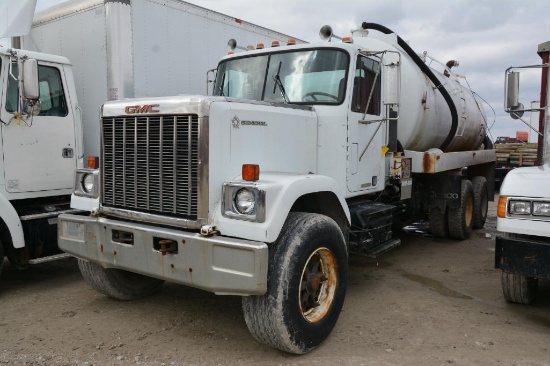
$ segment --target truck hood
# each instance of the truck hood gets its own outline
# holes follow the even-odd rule
[[[550,165],[547,163],[542,166],[536,167],[526,167],[514,169],[507,174],[502,184],[500,191],[500,195],[511,196],[541,198],[550,198],[550,171]]]
[[[199,95],[178,95],[179,96],[123,99],[106,102],[102,107],[102,116],[107,117],[122,116],[127,115],[134,116],[138,115],[147,116],[167,114],[176,114],[195,113],[201,117],[209,115],[209,107],[212,102],[217,101],[228,101],[228,98],[222,97],[205,96]]]

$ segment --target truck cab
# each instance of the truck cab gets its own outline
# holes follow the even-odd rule
[[[506,101],[505,110],[519,118],[527,111],[519,101],[519,73],[516,69],[541,68],[541,107],[530,111],[540,112],[538,134],[539,134],[537,158],[538,166],[516,168],[507,174],[501,186],[497,217],[497,230],[502,234],[496,238],[495,267],[501,270],[501,284],[504,298],[511,303],[530,304],[536,299],[538,279],[550,279],[550,191],[547,186],[550,179],[550,158],[548,149],[549,125],[549,72],[550,41],[538,45],[538,53],[542,60],[542,64],[509,68],[506,72]]]
[[[46,257],[50,258],[61,253],[56,245],[57,215],[70,209],[70,198],[74,185],[74,170],[82,165],[82,151],[75,133],[78,127],[79,114],[69,60],[62,57],[13,49],[0,48],[0,141],[2,160],[0,167],[0,272],[5,254],[16,267],[23,267]]]

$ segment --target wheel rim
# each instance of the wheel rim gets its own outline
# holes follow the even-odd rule
[[[328,248],[322,247],[314,251],[307,260],[303,270],[299,288],[299,304],[301,313],[305,320],[311,323],[315,323],[321,320],[327,313],[330,308],[333,301],[337,284],[337,264],[336,259],[333,254]]]
[[[473,208],[474,206],[473,197],[470,193],[466,199],[465,212],[465,222],[467,227],[471,226],[473,218]]]

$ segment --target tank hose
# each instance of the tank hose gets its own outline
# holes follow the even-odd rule
[[[411,57],[414,62],[421,70],[432,82],[442,95],[448,106],[451,113],[452,121],[451,128],[446,138],[439,148],[440,150],[445,151],[456,134],[458,127],[458,115],[456,107],[450,95],[432,71],[402,38],[396,34],[398,45]],[[380,24],[363,22],[361,27],[366,30],[371,29],[376,30],[382,33],[387,34],[395,33],[388,28]]]

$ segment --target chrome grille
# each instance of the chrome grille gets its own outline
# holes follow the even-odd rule
[[[198,144],[199,124],[197,115],[180,115],[176,116],[103,117],[102,122],[103,153],[102,162],[102,205],[132,210],[181,216],[190,219],[196,219],[198,203]]]

